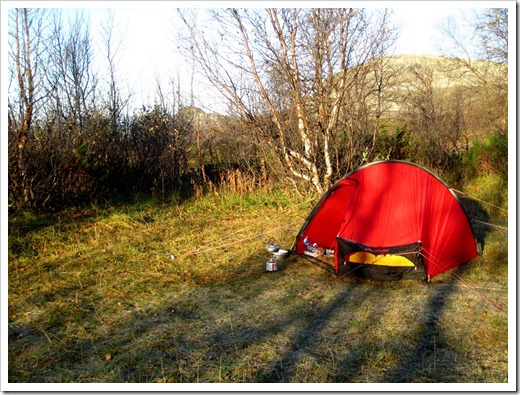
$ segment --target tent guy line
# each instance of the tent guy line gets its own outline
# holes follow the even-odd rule
[[[467,288],[469,289],[478,296],[480,297],[497,308],[498,310],[502,310],[501,306],[498,303],[494,302],[488,298],[474,287],[471,286],[466,282],[458,275],[455,273],[453,273],[452,276],[454,278],[462,284]]]
[[[342,279],[348,275],[351,274],[360,268],[362,266],[358,266],[347,272],[340,275],[337,275],[325,262],[325,258],[318,260],[307,256],[303,256],[307,259],[306,260],[315,265],[326,270],[335,276],[332,280],[329,280],[329,283]],[[498,310],[503,311],[501,306],[497,303],[493,301],[483,294],[478,288],[473,286],[469,284],[458,275],[454,273],[450,276],[461,284],[464,288],[468,289],[472,292],[477,296],[497,308]],[[503,292],[508,292],[504,289],[488,288],[484,289]],[[440,283],[437,285],[446,285]],[[424,253],[428,251],[423,250]],[[423,257],[426,256],[422,253]]]
[[[200,250],[196,249],[188,251],[183,254],[179,255],[181,259],[186,257],[199,254],[204,253],[225,247],[237,244],[264,236],[268,235],[269,233],[274,231],[292,228],[299,222],[293,222],[280,227],[274,228],[269,228],[269,231],[254,234],[254,235],[250,236],[230,242],[225,244],[221,244],[217,246],[213,246]],[[209,244],[214,244],[222,240],[218,239]],[[231,236],[226,236],[221,239],[224,240]]]
[[[474,222],[480,223],[486,225],[499,229],[506,230],[507,232],[508,228],[508,227],[503,226],[494,224],[492,223],[482,221],[475,219],[470,219]]]
[[[194,249],[186,252],[178,256],[178,258],[184,258],[189,256],[207,252],[229,246],[237,244],[241,242],[246,241],[263,236],[267,236],[271,231],[280,230],[291,228],[301,223],[301,219],[287,224],[278,228],[270,228],[269,231],[258,233],[253,236],[249,236],[242,239],[232,241],[228,243],[222,243],[225,241],[236,235],[236,232],[221,237],[207,243],[211,246],[202,250]],[[261,224],[269,224],[273,218],[282,214],[285,214],[295,209],[295,206],[290,206],[271,216],[267,216],[253,224],[242,228],[240,232],[243,232]],[[300,203],[302,206],[316,200],[314,197]],[[214,246],[217,242],[219,246]]]
[[[498,209],[503,211],[507,213],[508,211],[508,210],[497,206],[492,204],[488,202],[469,195],[468,194],[453,188],[449,188],[454,192],[460,194],[467,197],[471,199]]]

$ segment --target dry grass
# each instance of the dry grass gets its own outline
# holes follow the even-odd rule
[[[74,210],[51,218],[19,213],[11,216],[9,226],[9,329],[8,370],[10,383],[144,382],[149,383],[280,383],[284,382],[321,383],[436,383],[443,382],[500,383],[508,381],[507,233],[500,229],[486,233],[485,255],[454,271],[435,277],[431,283],[411,281],[381,283],[347,277],[339,278],[301,258],[290,257],[276,273],[265,272],[265,244],[272,238],[288,249],[312,205],[310,201],[302,201],[275,191],[276,195],[260,192],[240,195],[216,195],[181,205],[143,202],[131,205]]]

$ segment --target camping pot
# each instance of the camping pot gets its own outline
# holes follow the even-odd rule
[[[273,257],[276,259],[283,259],[287,257],[289,253],[289,251],[288,250],[280,249],[277,252],[273,253]]]
[[[266,270],[270,272],[277,271],[278,269],[278,263],[274,260],[270,260],[266,262]]]
[[[265,247],[268,252],[271,253],[277,252],[280,248],[278,245],[270,242],[270,243],[267,244],[266,247]]]

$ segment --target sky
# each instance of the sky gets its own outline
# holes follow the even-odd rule
[[[404,6],[398,3],[394,8],[396,19],[401,25],[401,32],[396,47],[395,54],[402,54],[440,55],[438,43],[439,32],[438,27],[440,23],[450,16],[456,16],[459,9],[441,6],[437,3],[430,5],[425,5],[418,2],[411,2],[411,4]]]
[[[164,92],[168,92],[176,89],[169,84],[172,79],[181,83],[181,91],[191,92],[192,67],[184,61],[175,44],[175,25],[177,17],[174,7],[197,8],[209,8],[233,6],[242,7],[254,7],[271,6],[270,2],[226,1],[207,2],[159,1],[107,1],[41,2],[5,1],[13,6],[25,5],[36,7],[46,6],[52,8],[86,8],[92,24],[91,32],[94,36],[100,32],[100,23],[106,19],[109,7],[115,10],[116,35],[122,40],[117,59],[117,75],[122,76],[120,89],[125,89],[133,94],[132,99],[138,108],[142,103],[152,104],[156,96],[158,79]],[[354,1],[347,4],[356,7],[392,8],[395,13],[395,21],[402,29],[395,50],[395,54],[424,54],[439,55],[442,48],[442,40],[439,36],[438,24],[450,16],[457,16],[460,8],[470,8],[496,6],[499,2],[471,1]],[[194,103],[208,111],[223,111],[222,105],[213,100],[209,89],[205,86],[196,90],[199,103]],[[311,6],[334,7],[345,6],[345,2],[333,1],[284,1],[275,3],[277,7],[307,7]],[[102,50],[102,45],[98,44],[99,59],[105,60]],[[106,64],[100,63],[99,69],[106,69]]]
[[[124,37],[124,42],[118,67],[128,77],[129,89],[136,94],[135,99],[146,103],[152,102],[156,91],[156,77],[160,78],[164,90],[172,89],[168,85],[172,75],[184,85],[183,90],[189,93],[191,80],[190,72],[192,68],[181,60],[181,56],[171,55],[177,53],[174,38],[174,30],[176,14],[171,5],[192,8],[208,8],[228,6],[231,2],[130,2],[113,3],[118,7],[116,14],[116,21]],[[459,11],[457,7],[474,7],[488,4],[483,2],[393,1],[384,2],[358,2],[353,6],[368,7],[384,7],[393,8],[395,12],[395,20],[401,28],[400,38],[396,46],[395,54],[439,54],[441,49],[438,28],[439,23],[449,16],[456,16]],[[205,88],[197,90],[198,105],[209,111],[220,111],[222,107],[204,94],[210,90]],[[292,2],[280,3],[276,2],[276,6],[308,6],[313,3],[321,6],[344,6],[345,2]],[[240,7],[266,5],[261,2],[236,2]]]
[[[127,74],[131,90],[145,102],[152,100],[155,93],[156,76],[160,76],[163,81],[173,75],[176,80],[181,75],[181,80],[185,85],[190,82],[191,76],[184,73],[191,68],[177,57],[175,62],[171,61],[171,54],[176,52],[173,29],[176,16],[174,11],[170,9],[151,8],[125,9],[117,10],[116,19],[124,35],[123,53],[119,63],[120,68]],[[396,1],[396,22],[402,26],[402,32],[396,48],[395,54],[439,54],[435,38],[437,24],[455,11],[449,7],[440,7],[437,3],[430,6],[416,2],[406,2],[406,7]],[[205,92],[199,90],[197,96],[202,101],[207,100],[201,92]],[[131,6],[133,2],[127,2]],[[184,87],[189,90],[189,86]]]

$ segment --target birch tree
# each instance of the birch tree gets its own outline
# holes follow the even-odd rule
[[[73,130],[77,135],[81,134],[85,116],[92,103],[97,84],[97,75],[92,71],[93,55],[93,49],[90,31],[90,23],[83,13],[77,12],[67,21],[63,20],[60,12],[54,14],[53,29],[51,37],[53,45],[48,51],[54,66],[48,71],[49,77],[49,87],[54,90],[54,98],[57,111],[62,117],[67,119],[69,129]]]
[[[258,132],[281,160],[291,177],[308,182],[320,193],[327,188],[337,174],[336,142],[343,107],[348,105],[349,94],[370,70],[361,66],[374,58],[386,54],[393,38],[390,30],[384,27],[389,23],[387,10],[381,10],[382,17],[363,9],[269,9],[265,10],[231,9],[213,11],[204,29],[198,24],[197,14],[189,11],[179,11],[188,33],[183,37],[182,46],[205,76],[231,104],[233,110],[246,122],[257,125]]]
[[[16,179],[14,183],[16,192],[20,191],[24,205],[31,205],[33,199],[31,187],[31,178],[26,165],[27,147],[37,113],[45,97],[42,81],[43,72],[41,63],[44,44],[42,41],[45,18],[45,9],[17,9],[10,11],[9,27],[10,41],[10,64],[13,68],[12,74],[16,82],[13,95],[9,94],[9,133],[15,137],[9,139],[13,144],[9,151],[15,151],[16,161]]]
[[[482,128],[485,132],[502,133],[507,129],[508,87],[508,8],[488,8],[480,10],[472,15],[467,22],[467,27],[463,28],[452,19],[447,19],[441,27],[442,32],[446,38],[446,42],[450,44],[446,48],[445,52],[447,56],[457,59],[458,67],[465,70],[474,77],[474,92],[480,96],[480,113]]]

